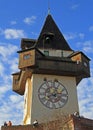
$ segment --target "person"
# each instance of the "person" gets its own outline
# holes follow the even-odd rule
[[[12,126],[12,122],[10,120],[7,125],[8,126]]]
[[[5,126],[7,126],[7,122],[5,120],[4,125]]]
[[[74,116],[79,117],[80,117],[79,114],[79,112],[74,112]]]
[[[33,123],[33,126],[38,126],[38,121],[36,119]]]

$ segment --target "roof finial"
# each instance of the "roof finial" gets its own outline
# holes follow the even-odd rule
[[[50,0],[48,0],[48,14],[50,14]]]

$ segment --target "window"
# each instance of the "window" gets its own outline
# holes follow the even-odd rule
[[[49,56],[49,51],[44,51],[45,56]]]
[[[30,54],[26,54],[26,56],[25,54],[23,58],[26,60],[26,59],[30,59],[31,54],[30,56]]]

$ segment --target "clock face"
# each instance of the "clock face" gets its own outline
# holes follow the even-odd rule
[[[68,93],[66,89],[60,82],[56,81],[45,81],[40,87],[38,91],[38,96],[42,104],[47,107],[53,109],[61,108],[62,107],[67,103],[68,97]]]

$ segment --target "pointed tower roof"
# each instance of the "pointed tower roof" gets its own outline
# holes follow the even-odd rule
[[[51,49],[66,50],[72,50],[68,44],[64,37],[57,26],[55,22],[50,14],[47,15],[49,16],[47,16],[44,24],[38,39],[37,41],[37,45],[36,45],[38,48]]]

